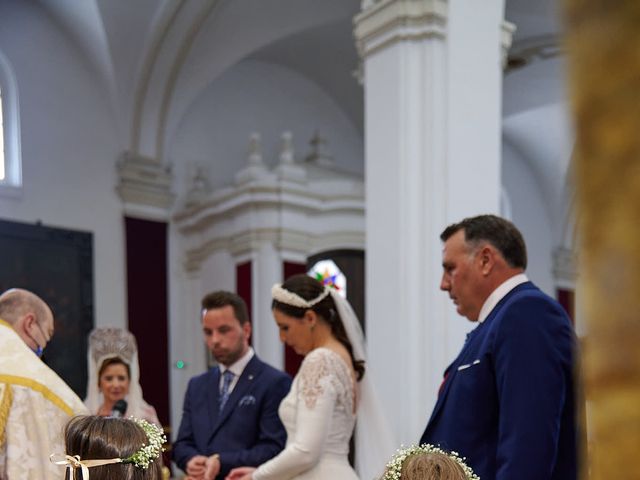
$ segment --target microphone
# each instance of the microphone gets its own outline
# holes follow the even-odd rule
[[[127,409],[127,402],[123,399],[117,401],[114,405],[111,413],[111,417],[118,418],[123,418]]]

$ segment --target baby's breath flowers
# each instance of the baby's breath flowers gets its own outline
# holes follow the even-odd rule
[[[143,419],[139,419],[132,417],[130,419],[140,426],[144,431],[147,437],[149,443],[146,443],[132,455],[122,460],[122,463],[131,463],[140,468],[146,470],[153,461],[160,456],[163,450],[163,445],[166,441],[166,437],[162,430],[157,426]]]
[[[385,474],[381,480],[401,480],[402,467],[406,459],[412,455],[432,453],[446,455],[456,462],[461,468],[465,474],[467,480],[481,480],[456,452],[448,452],[442,449],[429,444],[424,444],[420,445],[414,445],[407,448],[400,449],[387,464]]]

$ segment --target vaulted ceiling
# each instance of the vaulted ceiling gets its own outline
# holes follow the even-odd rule
[[[358,62],[352,34],[352,19],[361,6],[358,0],[170,0],[115,1],[111,0],[37,0],[80,48],[103,82],[120,125],[122,148],[163,160],[167,146],[182,118],[201,93],[224,72],[244,59],[259,60],[288,68],[310,79],[332,97],[359,131],[363,131],[363,90],[354,77]],[[505,74],[503,103],[505,139],[529,162],[533,171],[556,200],[562,194],[571,148],[571,130],[567,117],[559,8],[557,0],[506,0],[505,18],[517,26],[508,69]]]

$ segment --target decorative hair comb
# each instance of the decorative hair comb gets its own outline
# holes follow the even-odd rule
[[[130,365],[137,350],[136,338],[129,332],[120,328],[108,327],[94,329],[89,336],[89,346],[94,362],[98,362],[108,356],[112,357],[116,356],[121,358]]]

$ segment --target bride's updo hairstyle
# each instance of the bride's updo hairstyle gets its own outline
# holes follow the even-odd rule
[[[272,304],[272,308],[284,314],[301,320],[307,310],[312,310],[325,322],[330,326],[333,335],[348,351],[358,380],[361,380],[365,371],[364,362],[354,359],[352,346],[347,336],[342,320],[339,315],[332,295],[326,295],[323,299],[313,305],[309,308],[298,307],[273,299]],[[283,289],[295,294],[307,301],[311,301],[322,295],[325,290],[325,286],[316,280],[305,274],[298,274],[290,277],[281,285]]]

